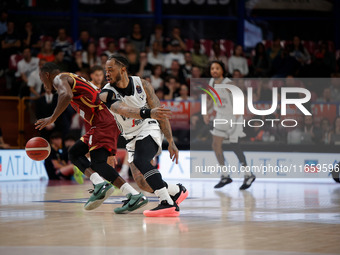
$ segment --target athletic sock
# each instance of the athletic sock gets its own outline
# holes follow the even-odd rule
[[[167,184],[168,188],[167,188],[169,195],[173,196],[180,192],[179,186],[176,184]]]
[[[96,185],[105,181],[104,180],[98,173],[93,173],[92,175],[91,173],[90,179],[93,184]]]
[[[160,201],[166,200],[170,205],[173,205],[174,203],[172,199],[170,197],[167,189],[165,187],[154,191],[155,194],[159,197]]]
[[[120,188],[120,189],[124,196],[125,196],[130,193],[133,195],[137,195],[140,193],[134,189],[129,183],[124,183]]]

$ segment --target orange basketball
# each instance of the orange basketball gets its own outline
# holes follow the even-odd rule
[[[50,145],[44,138],[40,137],[33,137],[35,138],[31,138],[26,144],[26,148],[25,146],[26,153],[32,160],[39,161],[46,159],[49,155],[51,150]]]

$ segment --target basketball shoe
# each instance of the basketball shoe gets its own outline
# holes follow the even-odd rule
[[[117,214],[121,214],[129,211],[133,211],[141,207],[142,207],[148,203],[148,199],[141,193],[137,194],[138,195],[133,195],[130,193],[128,194],[127,195],[128,200],[123,200],[123,206],[121,207],[115,208],[114,211]]]
[[[213,187],[216,188],[220,188],[232,182],[232,180],[229,175],[227,176],[223,176],[222,174],[220,182]]]
[[[178,205],[179,205],[188,197],[188,193],[189,194],[187,190],[182,184],[178,183],[177,185],[178,185],[180,190],[176,195],[172,196],[170,196],[174,202]]]
[[[255,180],[256,178],[257,177],[253,174],[249,175],[251,176],[245,176],[244,181],[240,188],[238,189],[243,190],[248,189]]]
[[[74,166],[73,171],[74,169],[74,173],[73,176],[75,180],[78,184],[83,184],[84,182],[83,173],[77,168],[79,167]]]
[[[172,205],[171,205],[165,200],[163,200],[156,208],[149,210],[147,210],[143,212],[144,216],[149,217],[178,217],[180,214],[178,205],[175,203]]]
[[[85,210],[91,210],[95,209],[101,205],[113,192],[114,190],[114,188],[112,184],[106,181],[103,182],[95,185],[94,184],[94,189],[89,191],[92,193],[92,194],[89,199],[84,206]]]

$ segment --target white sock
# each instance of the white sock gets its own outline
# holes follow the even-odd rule
[[[129,166],[128,164],[123,164],[121,169],[121,173],[126,174],[128,174]]]
[[[160,190],[155,190],[154,193],[159,197],[160,201],[166,200],[170,205],[173,205],[174,204],[172,199],[171,199],[167,189],[166,188],[165,186],[164,188],[158,189]]]
[[[140,193],[134,189],[129,183],[124,183],[120,188],[120,189],[124,196],[125,196],[130,193],[133,195],[136,195]]]
[[[104,182],[104,179],[97,173],[93,173],[92,175],[91,173],[90,179],[91,181],[94,185]]]
[[[169,195],[173,196],[177,194],[179,192],[180,192],[179,186],[176,184],[169,184],[168,182],[168,191]]]

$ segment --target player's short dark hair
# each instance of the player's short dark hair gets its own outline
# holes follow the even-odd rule
[[[129,63],[127,59],[123,56],[121,55],[115,54],[110,56],[109,56],[108,60],[110,60],[114,59],[116,63],[117,64],[123,67],[129,68],[127,67],[129,67]]]
[[[52,73],[58,71],[60,71],[60,69],[58,65],[54,63],[50,62],[45,63],[40,69],[42,73]]]
[[[220,65],[223,71],[223,76],[225,76],[227,72],[226,73],[226,69],[224,63],[222,61],[214,60],[212,61],[211,61],[209,65],[209,70],[208,68],[209,72],[210,72],[210,71],[212,64],[216,63],[216,64]]]

